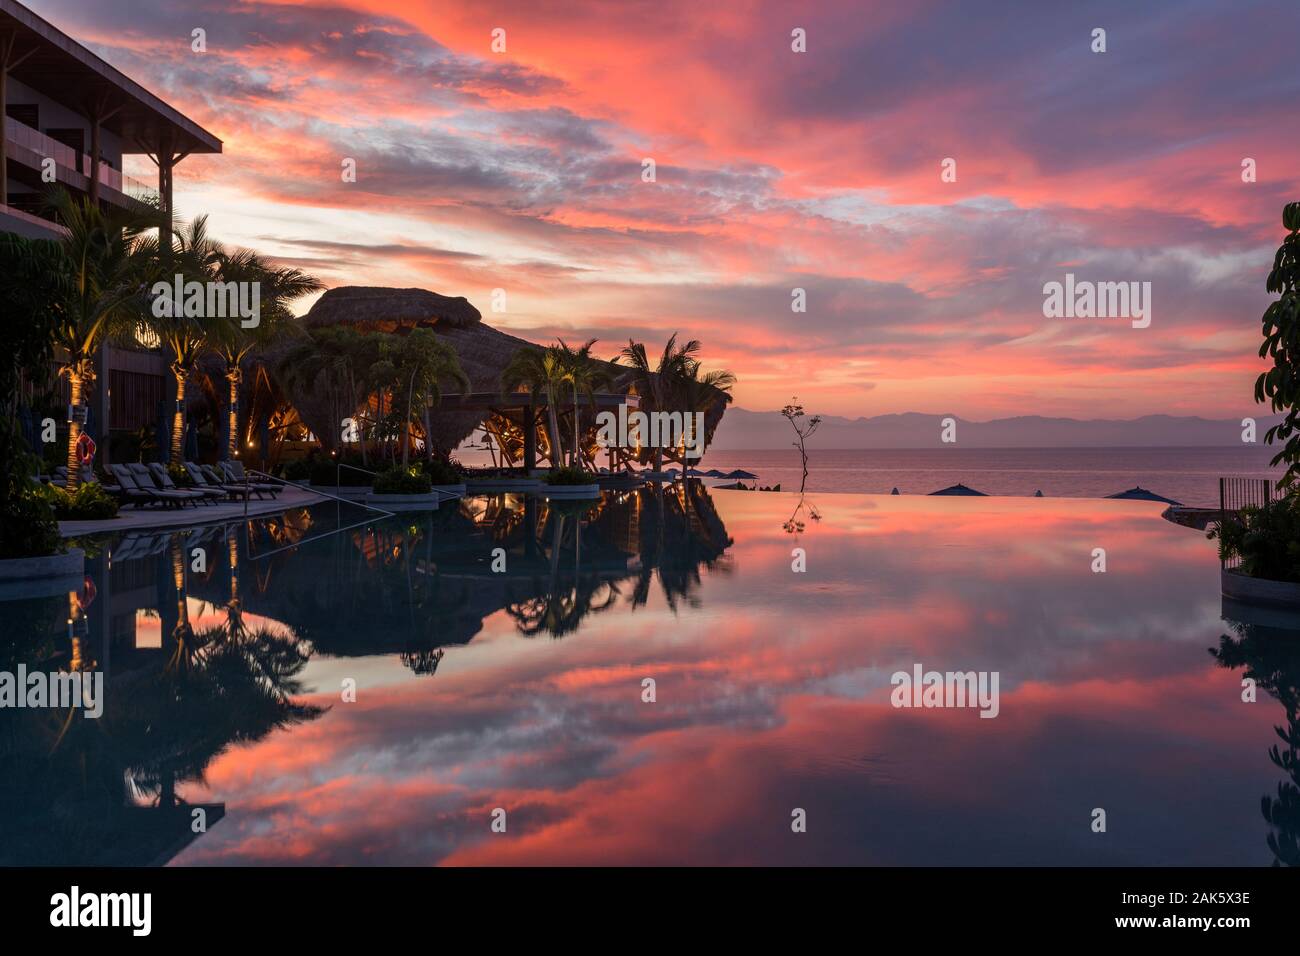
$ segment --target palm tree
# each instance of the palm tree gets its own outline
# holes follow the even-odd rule
[[[593,337],[577,349],[570,349],[561,338],[558,347],[563,357],[565,378],[572,387],[574,407],[574,432],[571,465],[580,468],[580,420],[579,391],[592,399],[595,389],[609,384],[613,377],[605,364],[591,357],[591,350],[597,340]]]
[[[63,322],[63,306],[74,290],[72,272],[62,244],[55,239],[33,239],[10,232],[0,232],[0,312],[10,317],[0,328],[0,396],[5,416],[16,421],[24,383],[43,388],[48,384],[48,372],[53,366],[55,329]]]
[[[229,385],[227,457],[235,457],[238,452],[238,409],[243,360],[255,349],[260,349],[301,330],[287,304],[293,300],[324,288],[319,280],[297,269],[272,267],[259,254],[246,250],[228,251],[217,243],[213,243],[214,249],[210,279],[221,283],[238,282],[257,283],[260,291],[259,323],[251,328],[238,328],[233,335],[220,338],[217,348],[225,362],[225,376]]]
[[[734,400],[730,393],[737,381],[736,375],[728,370],[719,370],[701,374],[700,362],[690,361],[677,381],[677,400],[685,414],[702,413],[706,416],[720,400],[724,406]],[[685,451],[683,447],[683,470],[686,470]],[[699,442],[704,442],[704,436],[694,436]],[[700,455],[701,460],[704,452],[702,447]]]
[[[341,377],[341,386],[346,392],[349,416],[357,419],[357,429],[363,468],[369,469],[368,439],[374,434],[374,427],[369,421],[369,398],[372,392],[378,392],[376,418],[383,416],[383,394],[376,384],[374,373],[379,364],[384,334],[369,332],[348,327],[334,328],[337,372]]]
[[[631,340],[617,357],[631,368],[624,380],[634,386],[637,394],[651,402],[655,410],[670,411],[675,405],[680,379],[686,375],[702,344],[697,340],[691,340],[679,347],[676,342],[677,336],[675,332],[667,342],[656,366],[652,368],[644,345]],[[662,447],[655,447],[654,452],[654,469],[657,473],[662,465]]]
[[[441,401],[440,381],[453,380],[465,391],[469,389],[470,383],[459,363],[457,354],[451,346],[440,340],[432,329],[418,328],[403,337],[392,336],[381,344],[381,351],[393,365],[395,376],[393,405],[398,408],[401,386],[405,384],[405,403],[401,405],[402,435],[402,464],[405,468],[409,462],[410,428],[415,419],[414,410],[418,407],[423,409],[421,419],[425,431],[426,455],[430,454],[432,445],[429,409]]]
[[[327,327],[310,330],[294,342],[280,359],[277,370],[279,380],[287,392],[297,401],[316,394],[323,389],[331,421],[331,433],[319,436],[328,447],[336,446],[340,437],[344,412],[351,414],[359,404],[356,386],[358,369],[373,359],[367,347],[373,344],[370,337],[347,327]]]
[[[229,317],[187,315],[182,303],[174,301],[164,315],[154,315],[149,325],[172,354],[173,360],[170,367],[176,381],[176,408],[174,413],[171,440],[171,462],[179,466],[184,460],[184,442],[186,418],[185,399],[187,381],[201,355],[208,351],[230,346],[237,338],[237,323]],[[223,250],[207,233],[207,216],[200,216],[176,231],[177,248],[173,266],[186,281],[208,282],[219,266]]]
[[[564,356],[556,346],[541,348],[534,346],[525,346],[516,351],[501,374],[500,380],[502,391],[507,393],[527,389],[534,401],[543,393],[546,399],[548,415],[548,428],[547,435],[552,465],[557,468],[561,466],[561,447],[558,424],[555,408],[558,394],[566,379]],[[525,429],[534,427],[532,422],[524,422]]]
[[[156,271],[156,242],[145,235],[147,229],[156,224],[154,215],[116,209],[106,212],[87,199],[73,199],[66,191],[57,190],[48,201],[68,233],[60,239],[70,276],[54,343],[67,353],[67,364],[60,372],[69,379],[71,405],[80,406],[86,389],[96,376],[95,356],[106,341],[131,337],[150,320],[146,291]],[[81,482],[77,447],[83,425],[75,420],[69,426],[67,457],[68,474],[66,489],[74,493]]]

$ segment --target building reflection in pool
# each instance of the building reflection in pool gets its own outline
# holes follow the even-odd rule
[[[620,604],[644,606],[657,575],[666,603],[694,602],[702,568],[724,569],[730,540],[705,488],[697,485],[687,491],[641,490],[605,494],[599,501],[554,503],[521,494],[471,499],[437,512],[391,519],[330,534],[349,522],[332,508],[319,507],[230,525],[78,543],[87,549],[87,581],[80,595],[6,602],[7,633],[0,643],[5,668],[104,672],[106,707],[99,721],[49,709],[0,710],[0,865],[153,865],[165,863],[223,817],[224,803],[188,804],[177,796],[178,786],[202,781],[208,764],[231,747],[259,741],[277,730],[318,718],[324,709],[301,702],[300,672],[313,654],[340,656],[395,654],[416,674],[434,674],[446,646],[472,641],[486,617],[504,610],[524,636],[572,634],[586,617]],[[492,570],[502,555],[505,570]]]
[[[0,739],[0,864],[146,865],[164,863],[224,816],[224,804],[189,805],[177,797],[178,785],[202,781],[206,766],[231,746],[260,740],[276,730],[316,718],[323,710],[293,700],[301,689],[296,678],[308,659],[293,634],[244,626],[238,613],[214,626],[192,627],[186,573],[188,537],[181,533],[153,538],[147,554],[130,555],[139,542],[127,542],[127,558],[113,567],[111,545],[88,557],[94,571],[80,595],[8,604],[19,622],[2,643],[5,668],[11,672],[22,662],[29,670],[102,671],[106,679],[103,717],[90,721],[73,712],[53,708],[0,711],[4,732]],[[142,603],[163,637],[153,647],[136,648],[132,639]],[[75,611],[65,636],[61,626],[70,601]],[[114,593],[113,574],[128,589]],[[129,587],[154,579],[156,586]]]
[[[257,615],[285,623],[316,651],[336,656],[396,653],[417,673],[434,673],[441,648],[471,641],[488,617],[504,609],[524,636],[562,637],[578,630],[584,618],[624,602],[634,608],[644,604],[656,578],[669,605],[693,601],[703,567],[724,569],[730,540],[705,488],[693,486],[690,492],[645,489],[605,495],[595,502],[550,502],[523,494],[473,498],[437,512],[388,520],[318,538],[301,547],[259,557],[305,535],[320,536],[333,518],[330,510],[251,524],[243,545],[230,544],[229,560],[247,574],[241,605]],[[194,589],[213,605],[223,603],[223,576],[213,571]]]

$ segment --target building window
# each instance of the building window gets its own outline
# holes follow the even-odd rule
[[[35,130],[39,130],[39,104],[7,104],[6,109],[7,116],[22,124]]]

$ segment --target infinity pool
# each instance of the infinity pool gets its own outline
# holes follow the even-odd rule
[[[88,542],[88,576],[70,625],[68,596],[0,603],[6,668],[102,670],[105,712],[98,721],[56,710],[0,710],[0,860],[6,863],[211,864],[1270,864],[1295,852],[1296,822],[1281,809],[1279,786],[1293,787],[1275,725],[1299,738],[1300,635],[1223,609],[1213,542],[1160,518],[1161,505],[1119,501],[697,492],[607,492],[600,502],[555,504],[518,495],[482,498],[366,524],[362,509],[331,504],[222,527]],[[894,707],[895,674],[923,671],[996,674],[997,717],[970,706]],[[1256,701],[1242,701],[1245,676],[1257,681]]]

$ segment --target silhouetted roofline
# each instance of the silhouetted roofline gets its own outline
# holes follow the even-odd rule
[[[85,116],[93,103],[100,102],[111,115],[100,125],[120,137],[124,153],[156,152],[169,134],[176,153],[221,153],[222,141],[32,11],[13,0],[0,0],[0,36],[11,34],[15,37],[14,58],[20,61],[9,73],[12,78]]]

